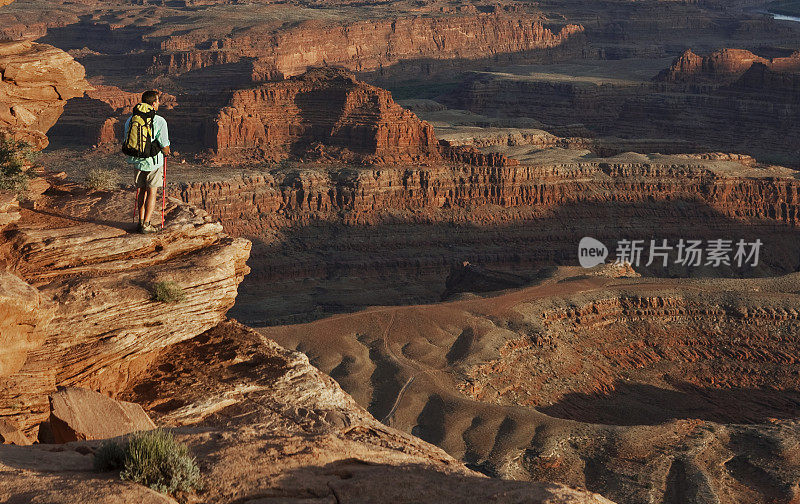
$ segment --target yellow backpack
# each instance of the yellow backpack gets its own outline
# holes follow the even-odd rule
[[[134,109],[130,120],[130,124],[127,135],[123,143],[122,150],[123,153],[136,158],[147,158],[156,156],[161,150],[159,142],[153,138],[154,133],[153,128],[153,120],[155,116],[155,109],[147,103],[139,103]]]

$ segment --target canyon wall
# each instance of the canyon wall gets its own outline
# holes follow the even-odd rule
[[[278,31],[265,31],[260,27],[251,28],[221,40],[196,40],[190,35],[183,38],[178,34],[160,44],[165,53],[156,57],[151,71],[173,73],[183,72],[224,61],[229,62],[241,57],[257,59],[287,76],[300,74],[310,67],[325,65],[339,66],[358,72],[376,71],[404,60],[470,60],[511,53],[523,53],[556,47],[574,39],[579,39],[584,27],[573,25],[550,28],[534,17],[501,13],[483,13],[469,16],[421,16],[338,23],[310,20],[299,23],[296,27]],[[212,49],[207,54],[197,46],[207,46]]]
[[[645,139],[668,139],[692,143],[694,151],[720,151],[746,153],[769,162],[793,167],[797,165],[798,143],[786,140],[800,135],[800,123],[796,119],[798,111],[796,94],[791,92],[795,85],[795,73],[764,72],[757,61],[750,71],[746,68],[714,84],[702,79],[692,80],[688,83],[644,82],[593,82],[564,79],[542,79],[494,74],[476,74],[465,80],[461,87],[441,100],[450,108],[463,109],[492,117],[530,117],[554,127],[581,124],[590,131],[589,135]]]
[[[800,182],[791,178],[768,178],[730,177],[718,174],[707,164],[663,155],[650,162],[634,162],[614,159],[545,165],[508,166],[476,166],[450,165],[399,169],[369,168],[335,171],[291,170],[287,173],[266,174],[222,182],[202,182],[183,185],[181,194],[184,201],[200,205],[212,214],[228,222],[249,211],[268,215],[275,220],[267,225],[272,226],[284,220],[301,223],[320,218],[336,218],[344,210],[349,224],[375,224],[393,212],[414,208],[430,211],[419,219],[479,221],[485,217],[470,213],[454,213],[453,209],[475,206],[505,209],[524,208],[533,215],[577,202],[632,202],[644,200],[698,199],[722,215],[735,219],[769,219],[792,226],[800,225]],[[493,222],[499,223],[518,218],[519,212],[498,211]],[[435,213],[441,210],[450,212],[448,216]]]
[[[696,239],[761,239],[765,246],[760,265],[756,268],[660,266],[641,267],[645,274],[659,276],[761,276],[796,271],[800,264],[794,245],[800,217],[798,180],[787,176],[747,175],[747,168],[735,161],[712,161],[663,156],[629,155],[591,161],[555,162],[525,166],[475,166],[324,168],[307,164],[218,181],[183,184],[180,196],[221,219],[227,232],[254,240],[250,274],[242,285],[234,316],[247,323],[260,325],[307,319],[377,304],[401,304],[439,301],[452,265],[464,262],[535,277],[546,267],[578,264],[577,245],[583,236],[593,236],[613,249],[613,242],[623,239]]]

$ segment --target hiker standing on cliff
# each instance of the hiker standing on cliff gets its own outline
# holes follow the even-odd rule
[[[131,116],[125,123],[123,148],[122,152],[128,155],[128,162],[135,167],[136,205],[139,222],[137,231],[141,233],[153,233],[159,230],[149,222],[155,206],[158,188],[163,186],[164,164],[165,156],[170,154],[167,121],[156,113],[161,102],[158,91],[151,90],[143,93],[142,102],[136,105]]]

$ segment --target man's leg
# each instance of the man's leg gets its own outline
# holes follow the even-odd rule
[[[137,195],[137,214],[140,225],[144,220],[144,211],[145,209],[144,205],[146,192],[144,188],[139,188]]]
[[[147,187],[146,190],[141,191],[144,201],[144,205],[141,207],[140,216],[143,223],[149,223],[154,210],[157,197],[158,189],[157,187]]]

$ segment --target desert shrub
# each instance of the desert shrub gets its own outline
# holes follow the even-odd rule
[[[101,444],[94,454],[94,466],[97,471],[120,470],[124,467],[125,457],[125,451],[122,445],[113,441],[106,441]]]
[[[109,191],[116,188],[119,181],[119,177],[117,172],[113,170],[98,168],[91,168],[87,174],[86,181],[86,186],[94,190],[105,191]]]
[[[185,298],[185,292],[181,286],[174,282],[170,281],[162,281],[154,284],[154,299],[157,301],[171,303],[177,303],[182,302]]]
[[[31,146],[24,141],[10,140],[0,140],[0,190],[9,190],[18,193],[24,193],[27,189],[29,176],[25,170],[34,159],[35,152]]]
[[[172,494],[178,491],[188,492],[202,487],[200,472],[195,460],[189,453],[187,446],[176,441],[171,432],[161,429],[132,433],[122,443],[112,442],[103,443],[95,455],[95,469],[99,471],[120,470],[121,479],[140,483],[160,492]]]

